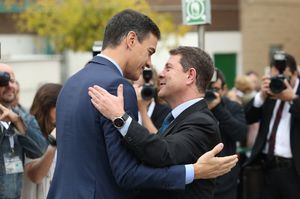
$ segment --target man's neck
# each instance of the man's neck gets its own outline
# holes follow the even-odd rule
[[[120,67],[124,74],[125,64],[126,66],[126,62],[123,58],[127,56],[119,56],[125,53],[122,53],[120,48],[117,47],[113,49],[111,48],[107,48],[100,53],[114,60]]]

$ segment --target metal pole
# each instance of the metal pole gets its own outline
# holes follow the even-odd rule
[[[205,47],[205,26],[203,25],[199,25],[197,26],[198,32],[198,47],[202,49],[203,51]]]

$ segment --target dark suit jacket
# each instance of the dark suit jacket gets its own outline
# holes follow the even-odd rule
[[[70,78],[65,84],[58,98],[57,105],[57,162],[53,179],[47,199],[80,199],[84,198],[89,199],[107,199],[132,198],[134,195],[133,188],[144,188],[151,187],[169,189],[184,189],[185,185],[185,171],[184,166],[178,166],[156,169],[141,165],[122,143],[122,138],[117,129],[113,127],[112,123],[100,114],[93,106],[88,95],[88,87],[98,84],[110,92],[116,94],[117,87],[121,82],[124,86],[125,109],[133,118],[137,118],[137,105],[135,91],[129,82],[121,76],[120,72],[111,62],[104,58],[97,56],[81,70]]]
[[[250,159],[246,162],[245,166],[249,165],[257,160],[263,149],[267,140],[268,130],[269,132],[269,126],[272,115],[276,101],[269,98],[268,97],[261,108],[256,108],[252,105],[254,100],[250,101],[246,108],[246,118],[249,124],[254,123],[260,121],[260,126],[258,134],[255,143],[253,147],[252,152]],[[290,141],[294,164],[295,164],[298,175],[300,175],[300,117],[300,97],[297,97],[293,102],[290,109],[291,118]],[[300,96],[300,86],[297,89],[297,95]]]
[[[232,101],[226,97],[222,97],[221,103],[216,106],[212,111],[214,115],[217,119],[219,121],[219,125],[221,134],[222,143],[224,143],[224,149],[220,152],[220,156],[226,156],[236,154],[236,144],[239,140],[241,142],[246,139],[247,131],[247,125],[244,111],[242,106],[236,102]],[[215,193],[221,195],[225,192],[229,191],[236,192],[238,176],[239,174],[240,166],[236,165],[230,172],[224,175],[217,178],[217,183]]]
[[[132,122],[125,137],[125,139],[129,147],[136,155],[142,161],[149,165],[158,167],[176,164],[192,164],[203,154],[214,147],[220,140],[219,129],[216,120],[213,115],[208,109],[205,100],[201,100],[184,111],[173,121],[162,136],[159,134],[149,134],[147,129],[141,126],[135,121]],[[143,191],[138,198],[187,198],[208,199],[213,198],[213,190],[215,183],[213,179],[211,180],[197,180],[187,186],[185,191],[158,191],[160,190]]]

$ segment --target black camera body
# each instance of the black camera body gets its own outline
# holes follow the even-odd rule
[[[153,73],[151,69],[145,69],[143,72],[143,78],[145,82],[142,88],[141,93],[142,99],[147,100],[149,100],[155,97],[156,95],[156,90],[154,86],[150,81],[152,79]]]
[[[284,81],[286,78],[283,74],[286,68],[286,58],[284,52],[280,51],[278,52],[276,52],[273,57],[274,62],[272,63],[273,67],[274,67],[279,71],[279,75],[275,76],[270,78],[271,81],[269,85],[271,92],[275,94],[281,93],[282,91],[286,89],[286,87],[284,83]]]
[[[206,101],[210,102],[216,99],[217,98],[215,94],[217,92],[216,89],[212,88],[210,88],[206,90],[205,97],[203,97],[207,100]]]
[[[0,72],[0,87],[8,86],[9,84],[10,78],[10,74],[6,72]]]
[[[103,42],[101,41],[94,41],[94,43],[92,47],[92,55],[93,57],[99,55],[97,54],[101,53]]]
[[[275,94],[281,93],[282,91],[286,89],[286,87],[284,83],[284,81],[286,78],[282,75],[278,75],[274,77],[271,77],[270,79],[271,81],[269,85],[271,92]]]

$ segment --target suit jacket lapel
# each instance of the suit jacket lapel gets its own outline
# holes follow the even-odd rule
[[[184,120],[187,116],[195,111],[198,111],[208,107],[204,99],[203,99],[198,102],[194,104],[185,110],[179,115],[174,120],[167,129],[166,129],[164,134],[162,135],[165,136],[166,136],[172,133],[171,130],[176,127],[176,126],[180,124],[180,122]]]

